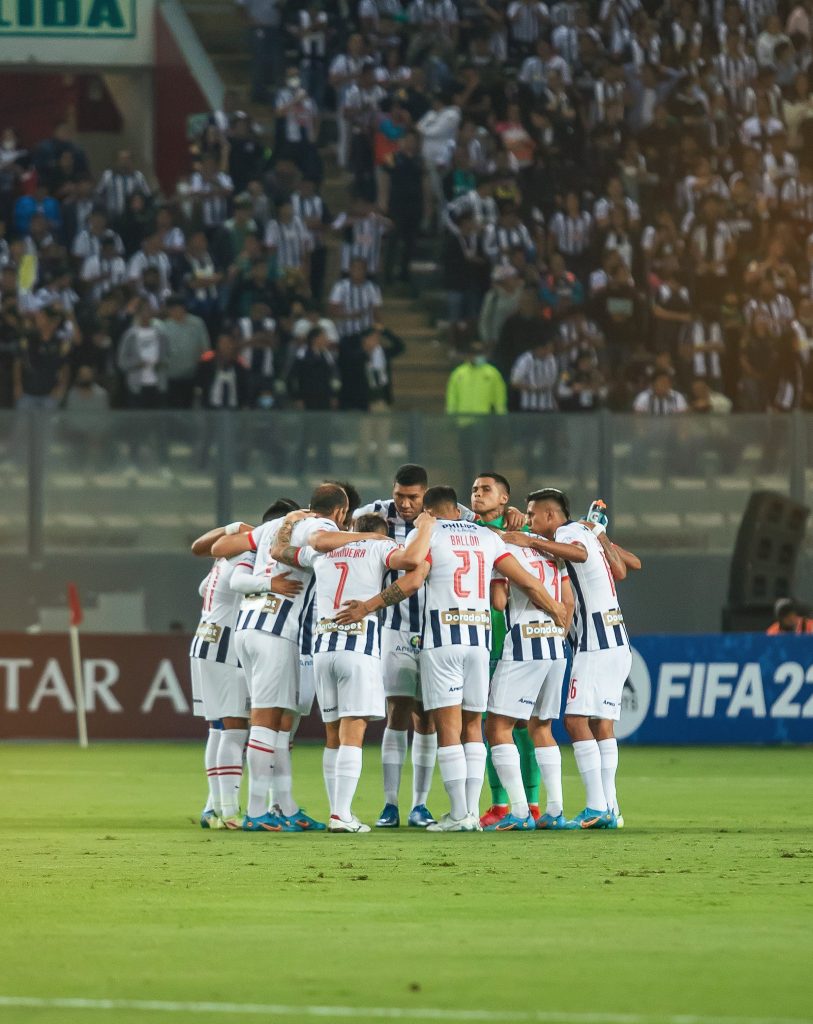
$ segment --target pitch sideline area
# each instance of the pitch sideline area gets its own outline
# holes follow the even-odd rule
[[[809,996],[813,894],[813,760],[809,749],[623,749],[619,791],[628,828],[615,833],[428,835],[413,830],[357,836],[208,834],[194,824],[203,795],[202,749],[188,744],[102,744],[86,752],[61,744],[8,744],[0,748],[0,767],[8,788],[0,832],[0,872],[4,881],[4,926],[0,933],[0,1021],[30,1022],[227,1020],[242,1015],[282,1022],[301,1020],[507,1021],[573,1024],[811,1024]],[[324,813],[319,747],[300,746],[295,752],[296,789],[311,814]],[[377,750],[366,753],[357,812],[371,822],[381,805]],[[582,795],[569,750],[564,750],[566,809],[574,813]],[[438,780],[429,806],[442,812],[445,798]]]

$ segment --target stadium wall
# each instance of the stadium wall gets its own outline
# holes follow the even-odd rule
[[[633,664],[625,689],[622,716],[617,732],[620,739],[641,744],[768,744],[813,742],[813,640],[809,637],[767,637],[762,634],[639,637],[634,643]],[[83,670],[89,730],[92,739],[190,739],[202,736],[203,722],[192,717],[186,636],[90,635],[83,639]],[[68,636],[0,634],[0,739],[72,739],[75,735],[75,710]],[[301,724],[298,737],[317,739],[324,733],[316,713]],[[371,729],[371,739],[381,732],[381,723]]]

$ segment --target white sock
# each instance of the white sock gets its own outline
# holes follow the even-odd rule
[[[289,817],[298,811],[299,807],[292,795],[292,769],[290,743],[292,735],[287,731],[278,731],[276,735],[273,781],[274,799],[281,809],[284,816]]]
[[[506,744],[500,744],[491,747],[492,762],[502,785],[506,791],[511,805],[511,814],[521,818],[527,818],[529,814],[529,808],[522,778],[519,751],[515,744],[511,742]]]
[[[335,770],[338,749],[325,747],[323,751],[322,766],[325,789],[327,794],[329,809],[330,813],[333,814],[334,802]]]
[[[237,816],[239,809],[239,797],[243,771],[243,750],[248,733],[246,729],[227,729],[222,732],[218,752],[217,760],[221,810],[223,817]]]
[[[438,766],[450,801],[450,811],[452,817],[459,820],[466,816],[467,812],[466,787],[467,773],[467,762],[463,744],[449,746],[439,746],[437,755]]]
[[[398,797],[403,766],[406,758],[408,742],[407,731],[403,730],[397,730],[386,727],[383,735],[381,751],[385,799],[386,804],[398,805]]]
[[[249,734],[246,757],[249,780],[248,785],[249,789],[247,813],[251,817],[260,817],[268,812],[268,797],[273,773],[276,738],[277,734],[274,730],[252,725]]]
[[[616,775],[619,758],[617,741],[614,737],[598,741],[598,745],[601,759],[601,773],[603,788],[607,805],[617,815],[619,810],[616,789]]]
[[[572,742],[573,750],[577,766],[586,790],[586,807],[598,811],[605,811],[606,805],[602,781],[601,760],[598,744],[595,739]]]
[[[561,752],[558,746],[554,745],[535,748],[535,755],[547,797],[546,813],[557,818],[563,811],[562,773],[561,768]]]
[[[346,821],[352,820],[352,801],[360,778],[362,767],[362,748],[353,746],[341,745],[338,750],[335,766],[334,808],[332,814]]]
[[[210,727],[205,748],[204,760],[208,786],[208,794],[204,813],[214,810],[219,812],[220,800],[217,761],[218,753],[222,730]]]
[[[470,742],[463,745],[467,764],[466,787],[466,800],[468,812],[480,818],[480,798],[483,786],[487,754],[485,744],[481,742]]]
[[[426,804],[431,786],[438,748],[436,732],[428,735],[417,733],[413,734],[412,753],[413,777],[412,808]]]
[[[302,716],[298,714],[294,714],[292,717],[292,724],[289,730],[290,738],[292,743],[296,734],[302,719]]]

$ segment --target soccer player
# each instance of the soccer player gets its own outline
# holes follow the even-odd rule
[[[510,484],[505,477],[492,471],[486,471],[479,474],[472,485],[471,504],[478,523],[501,531],[523,523],[524,516],[520,517],[520,524],[514,518],[509,519]],[[539,790],[540,776],[534,752],[534,746],[529,736],[526,721],[517,721],[513,734],[513,739],[519,751],[522,779],[531,813],[535,819],[539,817]],[[491,804],[481,818],[481,825],[486,828],[501,820],[509,811],[507,794],[488,752],[486,766],[492,798]],[[491,647],[490,676],[492,677],[501,657],[506,630],[505,616],[502,608],[491,605]]]
[[[422,587],[401,605],[395,604],[384,609],[382,617],[381,647],[382,669],[387,702],[387,721],[381,747],[385,805],[375,825],[379,828],[396,828],[400,827],[399,790],[408,744],[408,730],[411,722],[414,732],[412,750],[413,779],[411,811],[408,818],[408,826],[424,827],[435,821],[426,806],[437,753],[437,739],[434,726],[421,703],[419,656],[423,611]],[[421,465],[405,464],[396,470],[391,499],[380,499],[358,508],[356,517],[377,514],[385,518],[389,538],[403,545],[415,527],[415,522],[423,507],[423,500],[428,484],[427,472]],[[395,583],[402,574],[394,569],[387,574],[386,584]]]
[[[586,807],[574,820],[576,828],[618,828],[618,805],[616,791],[618,748],[613,725],[620,715],[623,688],[631,666],[631,650],[614,583],[626,577],[627,567],[625,561],[611,543],[602,523],[571,522],[568,498],[558,489],[546,488],[529,494],[528,501],[534,504],[534,518],[542,538],[528,538],[521,534],[508,536],[510,541],[533,545],[541,554],[565,560],[576,600],[576,608],[571,633],[575,651],[568,691],[564,722],[572,743],[578,769],[586,789]]]
[[[434,824],[427,826],[428,831],[479,831],[479,801],[485,770],[485,746],[482,739],[482,715],[487,705],[490,626],[489,584],[495,564],[506,578],[525,588],[536,605],[549,613],[556,625],[565,626],[566,616],[564,606],[550,597],[540,580],[527,573],[512,556],[497,533],[462,519],[452,487],[429,487],[424,497],[424,508],[436,518],[427,562],[421,571],[426,580],[425,605],[420,662],[424,707],[431,711],[438,735],[438,762],[450,803],[450,811]],[[372,599],[361,603],[361,608],[349,607],[338,621],[353,621],[353,617],[403,600],[420,585],[421,570],[416,570]]]
[[[344,833],[370,832],[369,826],[359,821],[352,812],[352,801],[361,773],[363,740],[368,721],[385,717],[385,698],[381,667],[380,625],[377,614],[366,614],[357,622],[347,625],[338,624],[336,614],[344,602],[362,599],[379,588],[385,572],[415,569],[425,561],[434,524],[433,518],[425,514],[416,518],[413,543],[406,550],[388,537],[388,524],[380,515],[363,515],[355,521],[360,534],[345,534],[346,544],[320,556],[312,547],[288,546],[288,540],[295,535],[286,524],[279,532],[273,554],[278,561],[295,566],[312,565],[316,580],[317,623],[314,662],[317,694],[330,746],[338,745],[328,831]],[[368,532],[379,535],[378,539],[352,540]]]
[[[324,830],[325,826],[305,814],[292,795],[291,732],[299,702],[300,631],[309,607],[313,584],[311,570],[291,569],[287,581],[301,585],[292,597],[280,597],[270,592],[264,580],[274,562],[271,551],[282,523],[272,522],[248,534],[223,538],[214,545],[214,553],[232,554],[247,549],[255,552],[254,576],[257,581],[257,590],[246,595],[236,622],[238,652],[249,682],[252,710],[247,752],[249,779],[249,799],[243,829],[251,832]],[[345,490],[335,485],[322,485],[313,492],[310,504],[311,517],[307,512],[292,513],[303,518],[296,527],[302,545],[313,535],[314,544],[328,533],[337,532],[346,515],[348,502]],[[272,779],[281,814],[268,813],[268,795]]]
[[[200,621],[190,647],[190,666],[194,710],[207,720],[209,729],[205,753],[205,765],[209,790],[206,805],[200,819],[201,827],[210,829],[239,828],[238,807],[249,706],[247,686],[233,643],[233,632],[236,614],[236,600],[229,583],[238,558],[216,560],[198,589],[203,600]],[[199,556],[211,555],[212,541],[225,533],[249,532],[248,524],[234,523],[197,539],[192,546],[193,553]]]
[[[504,610],[507,630],[501,658],[492,677],[486,724],[486,732],[496,773],[510,800],[510,813],[484,826],[489,831],[560,829],[567,827],[563,812],[560,750],[552,735],[552,720],[559,717],[564,683],[569,663],[566,647],[566,628],[561,628],[535,608],[521,588],[496,579],[492,584],[492,606]],[[507,549],[523,567],[542,581],[552,598],[563,603],[567,611],[568,626],[572,617],[574,601],[567,574],[560,560],[544,557],[531,548],[507,543]],[[521,772],[520,752],[516,741],[516,720],[528,718],[527,731],[539,770],[544,778],[547,797],[546,813],[538,818],[531,813]],[[534,533],[539,527],[535,502],[528,505],[529,528]]]

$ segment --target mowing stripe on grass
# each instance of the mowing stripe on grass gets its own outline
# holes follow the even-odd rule
[[[325,1006],[299,1006],[275,1004],[231,1003],[223,1002],[64,998],[47,998],[16,996],[0,996],[0,1008],[90,1010],[126,1010],[171,1013],[201,1013],[295,1016],[317,1018],[420,1021],[481,1022],[488,1024],[505,1021],[524,1022],[528,1024],[813,1024],[813,1020],[802,1018],[646,1014],[602,1013],[578,1013],[570,1012],[419,1008]]]

